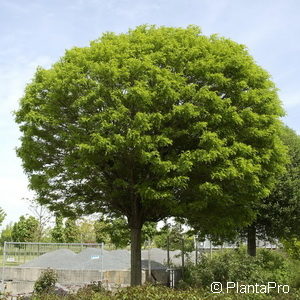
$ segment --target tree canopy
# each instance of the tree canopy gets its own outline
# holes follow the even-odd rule
[[[71,218],[67,218],[64,222],[64,218],[59,214],[57,214],[55,220],[55,224],[54,228],[50,231],[52,241],[56,243],[75,243],[80,242],[82,237],[80,236],[81,234],[79,226],[77,225],[75,220]]]
[[[230,40],[213,35],[209,37],[204,36],[198,27],[179,28],[146,26],[140,26],[124,34],[107,33],[86,47],[69,49],[62,58],[49,69],[38,68],[33,80],[27,87],[15,117],[22,132],[21,145],[17,151],[30,181],[31,188],[35,190],[41,203],[48,204],[52,210],[59,210],[65,215],[100,212],[126,216],[131,233],[132,251],[132,284],[139,284],[141,279],[140,245],[142,225],[147,221],[157,221],[170,216],[186,216],[193,223],[200,220],[202,227],[214,226],[219,231],[249,223],[253,216],[253,208],[256,202],[268,195],[277,173],[282,171],[284,158],[284,148],[278,136],[279,117],[284,114],[274,85],[268,73],[256,64],[245,47]]]
[[[281,134],[281,137],[284,143],[288,148],[289,161],[286,167],[286,172],[279,176],[276,186],[268,197],[264,198],[258,210],[258,215],[255,224],[258,236],[265,239],[269,238],[284,239],[300,238],[300,136],[296,134],[293,130],[287,127],[284,127]]]
[[[36,242],[39,232],[39,221],[35,218],[32,216],[24,217],[26,216],[21,216],[18,222],[14,223],[12,230],[11,235],[13,242]]]

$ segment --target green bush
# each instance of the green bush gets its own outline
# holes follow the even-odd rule
[[[130,287],[121,289],[114,294],[106,291],[95,292],[90,287],[86,287],[78,291],[78,293],[73,295],[61,296],[50,294],[35,295],[31,300],[300,300],[300,291],[289,294],[268,295],[260,294],[215,294],[199,289],[175,290],[161,286],[145,285],[147,286]]]
[[[34,293],[41,294],[48,293],[48,294],[53,292],[55,288],[55,284],[57,283],[57,279],[58,279],[57,275],[55,271],[51,269],[47,269],[47,270],[43,272],[35,283],[34,286]]]
[[[285,250],[293,259],[300,260],[300,240],[299,240],[295,238],[294,239],[284,240],[282,242],[283,245]]]
[[[296,288],[300,290],[300,260],[295,260],[293,265],[291,269],[292,274],[294,274],[292,281],[292,285]]]
[[[245,249],[239,249],[235,250],[228,250],[215,254],[212,259],[208,258],[205,255],[197,266],[190,265],[186,269],[184,275],[185,286],[189,286],[201,288],[209,288],[211,283],[216,281],[224,284],[229,281],[234,282],[238,282],[248,284],[265,284],[268,282],[275,282],[279,284],[287,284],[294,287],[298,287],[297,272],[295,269],[295,262],[287,258],[284,254],[274,251],[264,249],[260,249],[256,257],[252,257],[246,254]]]

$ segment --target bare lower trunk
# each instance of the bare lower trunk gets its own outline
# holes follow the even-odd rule
[[[248,227],[247,238],[247,251],[250,256],[256,256],[256,229],[255,225],[252,225]]]
[[[142,207],[140,199],[136,195],[133,189],[131,192],[131,212],[128,216],[128,224],[131,231],[131,286],[135,286],[143,284],[142,283],[141,257],[141,230],[143,225],[142,216]],[[133,169],[132,170],[132,186],[134,186],[134,182]]]
[[[141,228],[131,228],[131,286],[134,286],[141,285],[141,280],[142,276],[141,271]]]

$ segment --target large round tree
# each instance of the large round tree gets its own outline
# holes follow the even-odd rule
[[[36,191],[39,201],[64,214],[73,214],[100,212],[126,216],[131,233],[131,284],[136,285],[141,283],[141,227],[147,221],[156,221],[174,215],[201,219],[204,224],[217,226],[221,229],[247,224],[253,216],[252,209],[256,202],[268,194],[275,174],[281,171],[284,151],[277,134],[280,117],[283,113],[276,91],[268,73],[256,65],[244,46],[217,36],[204,37],[198,27],[178,28],[140,26],[124,34],[105,33],[100,39],[91,42],[89,47],[71,49],[48,70],[39,67],[33,80],[27,87],[15,117],[22,132],[21,145],[18,152],[30,181],[30,187]]]

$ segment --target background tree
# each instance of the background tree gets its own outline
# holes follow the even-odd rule
[[[283,113],[276,91],[268,73],[256,65],[244,46],[216,36],[205,37],[195,25],[185,29],[149,26],[141,26],[124,34],[107,33],[87,47],[71,49],[55,64],[48,70],[38,68],[33,80],[27,87],[16,115],[22,134],[21,145],[17,152],[30,181],[30,187],[36,191],[40,203],[49,205],[51,209],[67,215],[100,212],[126,216],[131,233],[131,285],[141,284],[141,228],[146,221],[156,222],[173,215],[189,217],[191,223],[200,221],[203,227],[215,227],[217,231],[224,231],[230,228],[248,224],[254,217],[253,208],[260,199],[267,196],[272,185],[274,176],[282,169],[284,151],[277,133],[279,118]]]
[[[76,243],[80,242],[80,234],[79,229],[77,225],[75,220],[71,218],[68,218],[65,223],[64,234],[64,239],[66,243]]]
[[[6,216],[6,214],[2,208],[0,206],[0,227],[1,225],[4,220]]]
[[[147,246],[149,241],[151,242],[158,233],[157,227],[157,223],[153,222],[146,222],[143,224],[142,231],[142,238],[141,236],[142,243],[147,244]]]
[[[18,222],[14,223],[12,230],[12,240],[15,242],[36,242],[37,240],[39,224],[38,220],[32,216],[24,217],[26,216],[21,216]]]
[[[256,256],[256,245],[257,239],[268,241],[273,243],[279,240],[283,241],[284,245],[291,246],[300,238],[300,137],[291,129],[287,127],[282,127],[280,136],[288,150],[288,155],[289,159],[286,166],[286,171],[281,174],[277,177],[277,182],[269,196],[263,199],[256,207],[256,211],[257,215],[255,221],[246,229],[241,230],[238,228],[230,232],[226,232],[226,236],[212,236],[217,241],[219,238],[219,242],[226,241],[236,241],[239,239],[247,239],[247,250],[249,255]]]
[[[13,241],[12,236],[13,223],[8,223],[10,224],[7,224],[1,232],[1,236],[0,239],[2,245],[5,241],[7,242],[11,242]]]
[[[64,229],[63,218],[60,214],[56,214],[55,221],[55,225],[53,229],[52,229],[50,234],[51,234],[52,241],[56,243],[63,243],[65,242]]]
[[[159,248],[165,249],[169,249],[170,251],[177,250],[182,250],[183,244],[183,239],[184,241],[184,251],[186,252],[190,252],[194,250],[194,237],[185,231],[184,232],[183,225],[178,222],[176,222],[172,224],[166,224],[159,230],[157,235],[154,237],[154,241],[155,245]]]
[[[30,202],[29,209],[37,220],[38,220],[39,224],[37,236],[37,242],[41,242],[44,234],[50,221],[52,217],[52,214],[45,205],[42,205],[39,203],[34,199],[31,200],[27,199],[26,200]]]
[[[81,242],[80,234],[80,230],[76,222],[73,218],[67,218],[65,221],[64,218],[59,214],[57,214],[56,217],[55,221],[55,225],[51,231],[50,230],[51,237],[53,242],[58,243],[76,243]]]
[[[288,153],[290,160],[286,167],[286,172],[279,176],[277,184],[269,196],[263,199],[262,203],[258,207],[258,212],[256,220],[248,229],[248,253],[254,257],[256,253],[256,238],[267,240],[282,239],[287,240],[300,239],[300,137],[291,129],[287,127],[282,128],[281,138],[288,149]]]
[[[95,223],[96,236],[97,242],[103,242],[108,244],[112,244],[117,248],[124,248],[130,245],[130,231],[128,228],[125,218],[110,218],[106,219],[102,218]]]
[[[101,217],[95,224],[96,239],[98,243],[102,243],[111,244],[116,248],[124,248],[130,245],[130,232],[127,221],[124,217],[105,217],[107,218]],[[156,228],[156,223],[151,222],[147,222],[143,224],[141,238],[141,242],[142,244],[149,240],[153,238],[157,231]]]
[[[78,221],[79,238],[81,243],[96,243],[96,234],[94,226],[95,222],[95,221],[87,219],[82,219]]]

